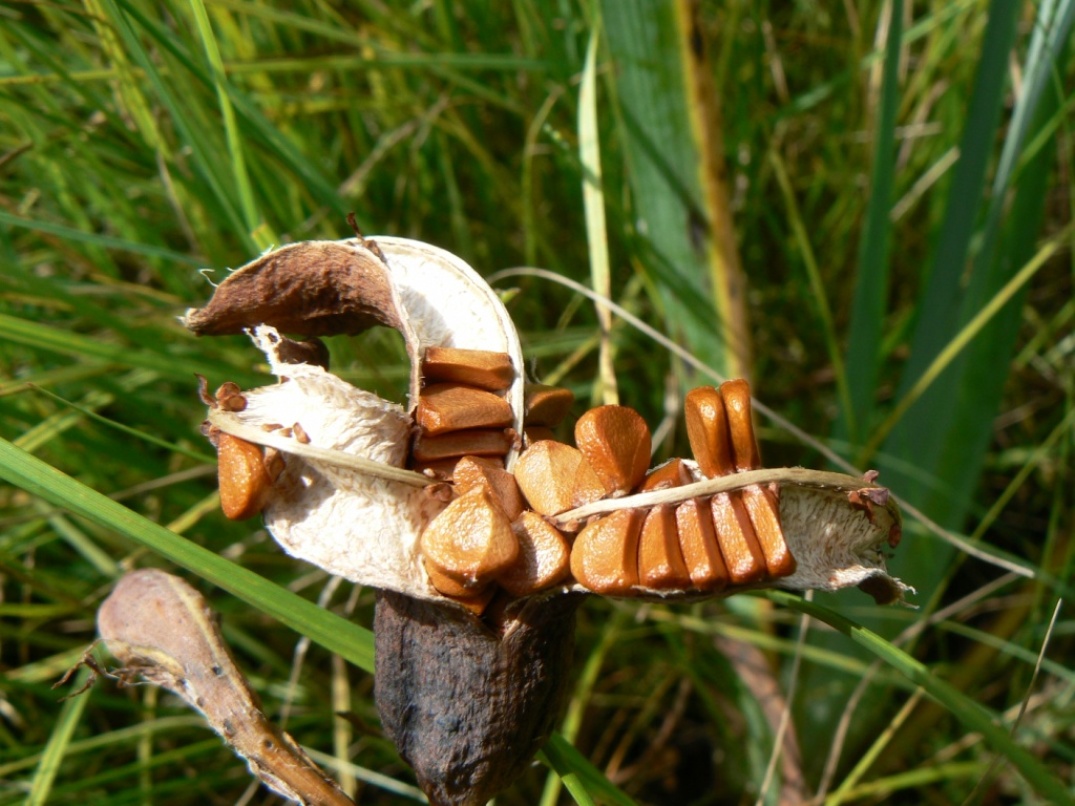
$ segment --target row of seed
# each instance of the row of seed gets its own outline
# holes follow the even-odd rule
[[[571,576],[588,590],[611,595],[630,595],[633,590],[717,592],[728,586],[751,586],[792,573],[795,563],[782,536],[776,488],[758,487],[647,509],[623,509],[588,523],[573,541],[547,519],[594,501],[694,482],[683,460],[673,460],[647,473],[652,439],[644,421],[632,408],[606,405],[584,413],[575,427],[576,448],[539,435],[565,415],[572,399],[567,391],[531,386],[527,396],[527,444],[511,474],[487,457],[462,454],[428,469],[453,482],[455,498],[426,529],[421,538],[422,558],[433,585],[441,592],[481,612],[499,587],[518,598],[564,581]],[[500,354],[453,350],[447,358],[438,351],[424,365],[427,382],[418,406],[419,437],[416,443],[456,433],[463,445],[469,432],[488,430],[497,415],[488,379],[477,384],[466,365],[501,366]],[[750,414],[750,393],[746,381],[732,381],[717,389],[707,386],[690,392],[685,405],[689,440],[699,468],[708,478],[760,467]],[[498,376],[501,392],[511,381],[507,373]],[[442,429],[429,435],[430,426]]]
[[[780,526],[778,489],[753,485],[744,489],[647,509],[621,509],[590,523],[577,536],[571,554],[571,573],[585,588],[608,595],[629,595],[634,588],[659,592],[695,591],[712,594],[726,588],[756,585],[794,573],[795,564]],[[705,386],[691,391],[684,402],[688,436],[698,468],[708,479],[761,467],[750,414],[750,390],[745,380],[724,383],[720,389]],[[686,484],[695,480],[681,460],[675,459],[649,472],[631,490],[641,492]]]
[[[507,354],[473,350],[430,347],[422,358],[423,385],[416,410],[417,433],[412,454],[414,468],[453,485],[453,500],[424,531],[420,543],[425,568],[435,588],[480,613],[500,588],[517,598],[552,585],[566,577],[570,547],[564,535],[526,505],[513,475],[504,468],[504,456],[517,439],[536,440],[552,436],[552,430],[566,415],[574,399],[570,391],[536,384],[526,385],[524,435],[514,433],[512,411],[503,396],[512,383],[515,371]]]

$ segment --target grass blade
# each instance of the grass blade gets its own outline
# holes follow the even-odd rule
[[[1056,804],[1074,804],[1075,797],[1063,782],[1042,765],[1038,759],[1013,740],[1008,731],[996,723],[994,715],[950,685],[931,673],[927,667],[873,632],[829,609],[786,592],[771,592],[765,595],[778,603],[822,621],[892,667],[946,708],[968,729],[982,734],[988,743],[1006,758],[1039,794]]]
[[[723,151],[716,95],[691,2],[651,3],[640,0],[603,3],[607,39],[615,70],[618,105],[623,118],[624,146],[639,234],[653,252],[647,265],[671,331],[681,333],[689,350],[706,357],[725,378],[749,375],[750,350],[745,303],[745,287],[723,174]]]
[[[847,341],[847,379],[849,408],[843,410],[837,433],[854,445],[859,444],[872,419],[880,361],[881,340],[888,298],[890,219],[894,180],[896,116],[900,94],[898,70],[901,50],[903,11],[903,0],[893,0],[888,7],[888,32],[877,120],[874,129],[873,162],[864,228],[859,245],[855,291]]]
[[[175,534],[83,485],[5,440],[0,439],[0,477],[55,506],[65,509],[124,536],[234,595],[366,671],[373,672],[373,634],[273,584],[261,577]]]

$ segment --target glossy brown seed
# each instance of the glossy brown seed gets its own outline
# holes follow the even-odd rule
[[[759,582],[767,576],[767,564],[745,507],[737,493],[722,493],[713,496],[711,500],[712,517],[719,547],[727,569],[729,580],[732,585],[741,585]]]
[[[750,386],[745,379],[737,379],[722,383],[719,390],[725,408],[736,470],[741,471],[756,469],[761,467],[760,455],[754,431],[751,413],[751,399]]]
[[[498,503],[510,521],[515,521],[524,510],[524,501],[514,476],[502,467],[490,466],[489,461],[481,461],[476,457],[464,456],[455,466],[453,476],[456,493],[461,496],[477,488],[485,488]]]
[[[742,500],[750,519],[764,555],[769,577],[775,579],[791,575],[796,570],[796,561],[791,552],[784,537],[779,516],[779,499],[777,491],[766,487],[752,486],[742,490]]]
[[[570,572],[570,556],[571,548],[564,535],[536,512],[524,510],[519,518],[512,523],[512,528],[519,542],[520,552],[518,559],[496,580],[506,591],[515,597],[523,597],[552,586],[566,579]]]
[[[574,394],[568,389],[541,384],[527,383],[524,388],[524,423],[528,426],[546,426],[553,427],[559,424],[567,415],[574,402]]]
[[[436,586],[436,578],[447,577],[475,596],[516,560],[519,553],[519,543],[504,512],[485,489],[477,488],[469,493],[456,499],[437,515],[422,533],[419,544],[427,571],[432,571],[431,580]],[[458,589],[453,588],[449,595],[460,595]]]
[[[465,429],[503,427],[510,425],[514,421],[511,408],[507,401],[493,393],[475,388],[450,384],[437,384],[423,389],[420,395],[415,420],[428,436],[437,436],[452,431]]]
[[[728,584],[728,573],[717,541],[711,512],[707,501],[694,499],[679,504],[675,511],[680,547],[693,587],[706,592],[717,592]]]
[[[681,551],[677,529],[675,510],[669,506],[657,506],[650,510],[644,520],[639,543],[639,586],[655,590],[685,590],[691,587],[692,581]]]
[[[712,478],[725,475],[735,470],[727,423],[727,416],[722,398],[717,389],[707,386],[691,390],[685,398],[684,411],[688,437],[694,457],[705,476]]]
[[[534,443],[521,454],[514,467],[514,474],[520,489],[533,510],[550,517],[604,497],[605,489],[579,450],[565,444],[549,440],[543,440]]]
[[[651,446],[651,436],[648,426],[638,412],[628,407],[613,405],[607,405],[591,409],[583,414],[575,425],[575,443],[606,488],[607,495],[625,494],[642,481],[649,465]]]
[[[644,479],[637,489],[638,493],[685,485],[693,482],[694,480],[684,461],[679,458],[673,458],[651,470]]]
[[[638,542],[645,512],[635,509],[625,509],[616,511],[586,526],[578,535],[572,547],[570,564],[572,575],[584,587],[596,593],[607,595],[627,595],[638,583]]]
[[[275,453],[273,466],[267,467],[262,447],[221,431],[217,438],[218,464],[218,482],[222,510],[228,519],[241,520],[257,515],[264,506],[271,491],[272,484],[282,467],[282,461]]]
[[[414,460],[420,463],[470,455],[481,456],[504,456],[511,447],[513,442],[511,434],[502,429],[474,429],[462,431],[455,431],[439,436],[431,436],[419,435],[416,439],[412,453]]]
[[[472,386],[491,391],[502,391],[510,386],[515,376],[515,370],[507,353],[446,347],[431,346],[426,349],[422,363],[422,373],[427,383],[447,382]]]

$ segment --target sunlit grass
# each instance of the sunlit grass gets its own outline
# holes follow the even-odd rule
[[[353,209],[364,232],[417,237],[458,253],[483,273],[532,265],[587,284],[607,254],[612,298],[717,372],[743,367],[762,402],[844,458],[882,469],[882,480],[937,525],[1018,566],[1018,575],[966,556],[911,517],[893,569],[918,591],[919,610],[878,611],[858,592],[802,603],[782,594],[671,608],[593,601],[582,610],[575,687],[563,734],[502,804],[631,797],[640,803],[751,802],[773,769],[765,803],[825,795],[828,802],[962,802],[973,790],[985,802],[1071,801],[1072,622],[1062,608],[1037,678],[1033,674],[1055,603],[1072,582],[1075,310],[1071,241],[1074,74],[1069,62],[1073,3],[709,4],[695,17],[707,62],[685,56],[693,32],[680,4],[625,3],[354,4],[89,0],[84,3],[8,4],[0,19],[0,476],[0,667],[0,803],[238,802],[250,783],[245,767],[170,698],[102,681],[76,701],[48,688],[94,639],[93,613],[123,569],[157,564],[185,574],[223,614],[225,632],[272,716],[291,706],[289,728],[302,743],[409,785],[410,772],[380,734],[372,699],[369,590],[351,608],[342,590],[316,609],[324,578],[283,555],[255,522],[229,523],[219,514],[194,373],[251,386],[268,377],[245,338],[195,340],[176,317],[211,294],[211,281],[274,243],[350,235],[344,215]],[[533,271],[501,279],[535,375],[572,388],[586,406],[610,384],[594,304]],[[621,401],[670,428],[657,457],[688,454],[678,409],[682,393],[707,378],[615,316],[607,344]],[[398,396],[407,374],[400,345],[372,336],[332,342],[333,363],[347,379]],[[761,420],[766,465],[825,465],[821,453],[777,424]],[[351,746],[339,750],[331,650],[350,659]],[[590,203],[598,137],[605,224]],[[300,633],[314,640],[292,688],[287,683]],[[396,803],[398,795],[361,781],[363,803]],[[584,76],[587,48],[603,11],[594,70]],[[722,139],[717,173],[707,132]],[[793,716],[772,759],[782,713]],[[734,294],[738,260],[746,286]]]

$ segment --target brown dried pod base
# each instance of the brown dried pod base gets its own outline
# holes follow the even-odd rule
[[[461,610],[383,590],[378,595],[374,625],[376,640],[375,697],[384,731],[416,773],[419,784],[434,806],[480,806],[514,782],[525,770],[560,718],[570,689],[575,613],[584,595],[572,594],[529,600],[500,636],[478,619]]]

